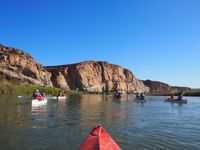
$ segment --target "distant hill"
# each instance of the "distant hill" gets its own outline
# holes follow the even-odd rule
[[[191,88],[187,87],[171,86],[168,84],[162,82],[149,80],[144,80],[143,83],[150,88],[150,93],[155,94],[163,94],[172,93],[176,93],[178,92],[191,90]]]

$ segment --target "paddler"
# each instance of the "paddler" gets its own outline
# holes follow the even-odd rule
[[[35,89],[37,90],[33,93],[33,97],[42,97],[38,89]]]
[[[174,100],[174,94],[172,94],[169,99],[172,100]]]
[[[179,95],[177,100],[181,101],[182,99],[183,101],[183,95]]]
[[[140,98],[140,96],[138,92],[136,94],[136,98]]]
[[[140,96],[140,98],[144,98],[145,96],[143,92],[142,92]]]

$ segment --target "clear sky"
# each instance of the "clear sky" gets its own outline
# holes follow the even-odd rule
[[[150,79],[165,82],[171,85],[188,86],[195,88],[200,88],[200,0],[0,0],[0,42],[1,44],[21,49],[29,53],[40,63],[44,65],[56,65],[74,63],[89,60],[101,60],[120,65],[131,70],[140,79]]]

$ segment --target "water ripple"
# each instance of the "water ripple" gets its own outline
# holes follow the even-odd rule
[[[132,99],[128,101],[115,101],[111,100],[105,101],[101,95],[85,95],[81,96],[73,95],[68,97],[66,101],[61,101],[49,100],[46,106],[32,108],[29,104],[25,105],[17,105],[11,101],[0,100],[0,144],[3,149],[26,149],[35,150],[46,149],[73,150],[78,149],[79,146],[90,132],[91,129],[97,124],[103,125],[110,134],[124,150],[131,150],[138,149],[142,150],[151,149],[165,150],[172,149],[180,150],[189,149],[197,150],[200,149],[200,120],[199,110],[200,106],[200,98],[196,97],[197,98],[188,97],[188,105],[183,105],[173,104],[162,102],[166,97],[148,97],[148,100],[144,103],[132,101]]]

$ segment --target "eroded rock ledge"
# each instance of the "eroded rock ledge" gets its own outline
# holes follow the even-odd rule
[[[15,78],[19,79],[24,83],[30,83],[38,85],[45,85],[52,86],[52,83],[50,79],[52,74],[47,71],[28,54],[23,51],[19,50],[15,48],[12,48],[0,45],[0,73],[5,75],[6,78]]]
[[[123,68],[120,66],[101,61],[88,61],[80,63],[67,65],[55,66],[48,66],[44,68],[52,74],[51,80],[54,86],[60,88],[68,89],[73,90],[79,90],[91,92],[101,92],[106,91],[123,90],[129,92],[148,92],[149,88],[143,84],[143,82],[139,80],[134,76],[132,72],[127,69]]]

